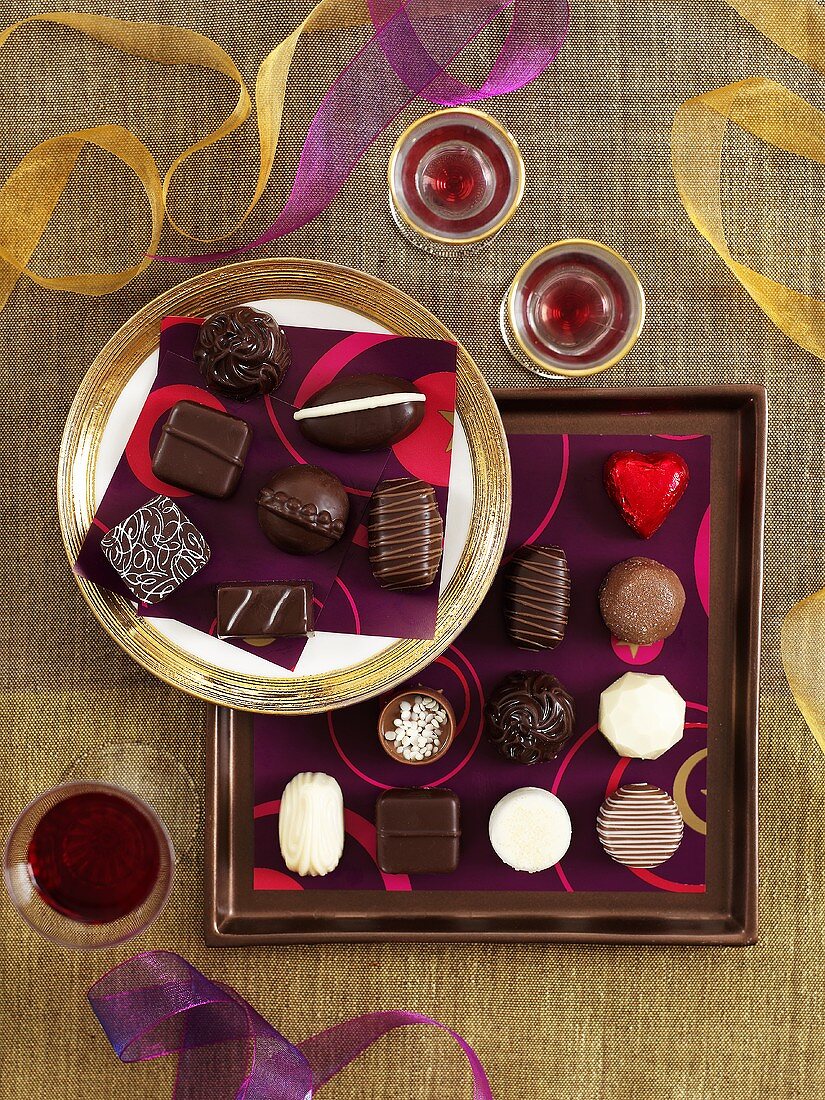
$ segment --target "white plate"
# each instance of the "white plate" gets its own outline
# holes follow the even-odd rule
[[[310,641],[293,672],[172,620],[140,618],[128,600],[77,576],[83,597],[116,643],[145,668],[172,685],[217,704],[268,713],[309,713],[342,706],[385,692],[436,659],[466,625],[492,582],[506,539],[510,505],[510,471],[506,439],[497,407],[478,367],[457,342],[456,416],[443,574],[434,638],[425,640],[380,638],[322,633]],[[397,289],[365,273],[306,259],[267,258],[206,272],[173,288],[138,311],[102,349],[82,381],[66,422],[58,470],[58,511],[69,561],[74,562],[157,371],[159,327],[164,316],[201,316],[244,303],[254,303],[274,313],[282,323],[341,330],[387,332],[439,340],[455,340],[435,316]]]
[[[294,671],[241,649],[174,619],[152,617],[153,626],[188,655],[236,673],[274,679],[321,674],[345,670],[379,654],[399,639],[383,637],[350,635],[319,631],[308,642]],[[94,484],[96,509],[103,498],[157,374],[159,353],[156,349],[139,367],[123,389],[105,423],[98,453]],[[441,586],[444,590],[452,577],[468,538],[473,500],[473,483],[469,450],[463,425],[458,414],[455,419]],[[276,316],[282,325],[347,331],[388,332],[386,328],[350,310],[327,303],[285,298],[270,298],[248,303]]]

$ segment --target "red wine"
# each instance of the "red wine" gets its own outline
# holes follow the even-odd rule
[[[465,217],[480,203],[489,184],[485,171],[486,166],[475,150],[456,142],[439,145],[422,165],[419,174],[419,189],[426,204],[448,217]]]
[[[581,366],[604,358],[620,344],[627,334],[630,313],[627,287],[616,271],[597,257],[583,253],[553,254],[530,273],[519,296],[520,326],[540,353]]]
[[[48,810],[35,828],[28,847],[28,860],[31,876],[41,898],[52,908],[70,918],[88,924],[111,922],[126,916],[147,900],[158,880],[161,856],[160,846],[152,821],[132,802],[113,793],[93,791],[71,795]]]
[[[519,203],[523,184],[523,168],[519,152],[512,138],[486,117],[458,109],[424,117],[400,138],[392,157],[390,171],[391,193],[395,207],[414,228],[457,244],[465,237],[477,239],[496,231]]]

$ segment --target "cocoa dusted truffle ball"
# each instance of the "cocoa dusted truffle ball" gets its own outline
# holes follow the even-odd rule
[[[195,342],[194,359],[208,387],[232,399],[241,401],[274,391],[279,387],[291,362],[291,352],[283,331],[272,316],[248,306],[239,306],[213,314],[204,321]]]
[[[554,675],[540,671],[517,671],[508,675],[496,686],[485,705],[486,732],[489,739],[504,758],[513,762],[527,765],[553,760],[572,735],[575,717],[574,701]]]
[[[670,569],[657,561],[642,557],[633,557],[615,565],[603,580],[599,596],[600,610],[606,626],[617,640],[629,644],[650,645],[669,637],[678,626],[685,603],[685,592],[677,575]]]

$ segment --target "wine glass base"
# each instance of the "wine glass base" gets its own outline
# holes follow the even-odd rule
[[[447,243],[430,239],[412,228],[400,215],[390,196],[389,201],[389,210],[393,223],[402,236],[412,245],[433,255],[444,258],[477,250],[495,239],[495,234],[480,241]]]
[[[559,384],[569,383],[579,377],[586,378],[607,369],[613,364],[609,362],[602,366],[592,367],[584,367],[580,370],[567,366],[563,368],[555,369],[550,365],[540,364],[529,357],[518,342],[510,325],[507,308],[507,301],[506,296],[501,304],[499,312],[499,327],[504,344],[511,355],[523,368],[540,377],[550,379]]]
[[[88,752],[74,761],[61,776],[61,783],[93,782],[115,785],[133,793],[153,808],[163,822],[171,838],[177,865],[185,860],[191,853],[200,830],[202,818],[202,801],[195,782],[189,773],[174,757],[152,745],[139,742],[105,744]]]

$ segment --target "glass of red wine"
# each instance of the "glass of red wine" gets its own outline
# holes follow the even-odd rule
[[[600,242],[580,239],[554,243],[536,253],[520,269],[501,305],[500,322],[503,337],[510,351],[527,368],[541,375],[586,376],[600,372],[617,363],[627,354],[640,335],[645,319],[645,300],[642,286],[636,273],[621,255]]]
[[[171,892],[175,854],[166,828],[153,809],[135,795],[119,787],[99,782],[77,782],[54,788],[40,795],[22,811],[8,838],[4,858],[4,877],[11,900],[24,920],[44,937],[65,947],[88,949],[109,947],[139,935],[159,914]]]
[[[472,248],[493,237],[511,218],[520,204],[524,189],[525,175],[523,161],[515,140],[497,121],[484,113],[466,108],[458,108],[432,113],[416,121],[399,136],[391,154],[388,169],[390,211],[398,228],[411,244],[439,255],[448,255],[459,249]]]

